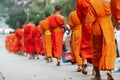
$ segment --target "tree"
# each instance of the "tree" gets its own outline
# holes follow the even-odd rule
[[[16,23],[18,22],[22,25],[24,25],[26,21],[27,17],[27,16],[23,9],[19,9],[21,10],[13,10],[8,13],[9,18],[6,20],[6,22],[11,28],[16,29],[17,28]]]

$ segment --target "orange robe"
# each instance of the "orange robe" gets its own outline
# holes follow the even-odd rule
[[[8,51],[9,51],[9,35],[8,35],[5,40],[5,46]]]
[[[91,29],[87,26],[86,25],[86,21],[85,21],[88,11],[89,1],[91,0],[77,0],[77,13],[80,20],[82,24],[82,34],[81,47],[81,54],[82,58],[92,58],[92,49],[91,36]]]
[[[13,47],[14,49],[13,45],[13,41],[14,39],[13,35],[14,37],[13,33],[9,35],[9,51],[12,52],[13,52]]]
[[[69,24],[72,31],[71,41],[71,45],[72,57],[72,62],[75,62],[76,61],[79,66],[82,65],[82,58],[80,56],[80,47],[82,35],[82,31],[81,33],[82,29],[82,25],[77,15],[76,11],[74,11],[70,13],[69,18]]]
[[[30,54],[35,52],[34,45],[33,34],[32,29],[32,25],[28,24],[24,25],[24,42],[26,50],[26,53]]]
[[[19,48],[17,47],[18,43],[17,37],[16,37],[15,33],[13,33],[9,35],[10,39],[9,37],[10,40],[9,45],[10,45],[9,48],[10,46],[10,51],[16,53],[18,52]]]
[[[19,51],[18,42],[18,40],[14,32],[12,39],[13,39],[13,52],[16,53]]]
[[[40,32],[38,28],[39,27],[34,27],[33,30],[33,36],[34,42],[35,52],[38,54],[42,53],[41,52],[41,47],[40,38],[42,34]]]
[[[115,44],[114,31],[112,23],[110,17],[111,12],[110,7],[108,4],[104,3],[100,0],[91,0],[89,8],[89,12],[86,20],[87,24],[91,29],[92,26],[92,39],[93,55],[93,65],[95,66],[99,66],[99,69],[102,70],[113,70],[114,68],[115,61],[116,55],[116,49]]]
[[[111,6],[112,14],[113,18],[117,21],[118,20],[120,20],[120,0],[111,0]]]
[[[45,44],[44,39],[44,35],[41,35],[40,39],[41,49],[41,55],[45,55]],[[42,33],[43,33],[43,31],[40,25],[38,27],[39,32]]]
[[[16,36],[18,40],[18,45],[17,46],[19,49],[19,51],[24,51],[24,47],[23,40],[24,33],[23,29],[17,29],[15,33]]]
[[[64,23],[64,21],[63,17],[56,15],[51,15],[49,18],[49,23],[50,29],[52,32],[52,43],[53,51],[53,55],[56,59],[57,58],[61,59],[62,55],[62,51],[63,39],[63,32],[62,27]]]
[[[46,19],[42,21],[41,20],[40,25],[44,35],[44,39],[45,47],[45,55],[48,57],[52,57],[52,44],[51,33],[49,29],[48,19]]]

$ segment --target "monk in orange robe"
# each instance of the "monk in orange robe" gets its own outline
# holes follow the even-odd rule
[[[41,32],[40,32],[38,27],[34,27],[33,29],[33,33],[34,45],[36,54],[40,54],[41,52],[41,48],[40,37],[42,36]],[[37,26],[37,25],[36,24],[36,26]]]
[[[9,50],[11,53],[13,48],[13,44],[12,37],[13,33],[12,32],[8,35],[9,37]]]
[[[91,33],[91,29],[87,26],[86,25],[86,21],[85,20],[88,13],[88,9],[89,3],[90,0],[77,0],[77,12],[79,19],[82,24],[82,38],[81,42],[80,46],[81,44],[80,51],[81,56],[83,59],[83,68],[82,72],[83,74],[87,74],[87,66],[88,60],[91,60],[92,58],[92,48]]]
[[[18,28],[15,33],[16,37],[17,37],[18,43],[17,47],[19,48],[19,54],[22,55],[23,55],[24,50],[23,46],[24,48],[23,40],[24,32],[21,26],[18,25]]]
[[[36,26],[33,24],[31,20],[30,21],[28,24],[24,25],[24,42],[26,50],[26,53],[30,55],[29,59],[34,59],[34,54],[35,50],[34,45],[33,35],[32,28]]]
[[[42,32],[44,36],[45,50],[45,54],[47,58],[47,62],[52,62],[52,42],[50,28],[49,30],[48,18],[50,15],[49,11],[48,13],[47,11],[45,15],[46,17],[46,19],[45,19],[40,22],[40,26],[42,27],[40,27],[42,30]]]
[[[72,32],[71,36],[72,34],[71,39],[71,44],[72,58],[72,62],[75,62],[76,60],[78,67],[77,72],[80,72],[82,70],[82,66],[83,62],[82,64],[82,59],[80,55],[80,47],[82,35],[82,31],[81,33],[82,29],[82,24],[79,19],[77,15],[76,11],[72,11],[69,16],[68,21],[69,19],[69,24],[72,31]]]
[[[13,47],[14,49],[13,45],[14,35],[12,31],[9,36],[9,51],[12,52],[13,52]]]
[[[55,58],[57,58],[57,65],[55,66],[60,66],[60,60],[62,56],[62,51],[63,37],[63,30],[62,30],[64,23],[64,18],[61,14],[61,6],[60,5],[56,5],[55,8],[55,14],[51,15],[49,18],[49,23],[50,29],[52,32],[52,41],[53,45],[52,43],[53,49],[53,53]]]
[[[14,32],[10,34],[9,37],[9,46],[10,52],[12,52],[17,53],[19,49],[17,46],[18,45],[18,41],[16,35],[15,37],[15,32]]]
[[[111,19],[110,18],[111,11],[110,8],[110,1],[108,0],[91,0],[90,3],[88,11],[88,14],[86,20],[87,26],[92,29],[92,40],[93,56],[93,60],[92,60],[94,68],[95,68],[96,74],[95,78],[99,78],[100,80],[100,71],[98,70],[107,70],[108,79],[106,80],[114,80],[112,76],[112,74],[111,70],[114,70],[114,67],[116,55],[116,48],[115,44],[114,31]]]
[[[112,15],[115,21],[116,25],[116,29],[119,30],[120,30],[120,0],[111,0],[111,7]]]
[[[18,53],[19,49],[18,45],[19,41],[18,43],[18,38],[16,37],[15,32],[14,32],[12,36],[12,38],[13,50],[11,50],[15,53]]]

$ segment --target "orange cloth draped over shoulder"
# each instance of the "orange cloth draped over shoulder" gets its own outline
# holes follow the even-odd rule
[[[61,59],[62,55],[62,51],[63,39],[63,32],[62,27],[64,23],[64,17],[63,16],[54,14],[55,15],[51,15],[48,20],[49,20],[49,26],[52,33],[52,41],[53,53],[53,57]]]
[[[45,55],[48,57],[52,57],[52,44],[51,33],[49,29],[48,18],[45,19],[40,22],[40,25],[43,32],[44,37],[45,49]]]
[[[28,24],[24,25],[24,42],[26,50],[26,53],[30,54],[35,52],[34,45],[33,34],[32,29],[32,25]]]
[[[72,31],[71,41],[71,45],[72,57],[72,62],[75,62],[76,61],[79,66],[82,65],[82,59],[80,55],[80,47],[82,35],[82,24],[79,19],[77,15],[76,11],[74,11],[70,13],[69,18],[68,17],[70,27]]]
[[[93,55],[93,65],[95,66],[99,66],[99,69],[102,70],[112,70],[114,69],[116,54],[115,40],[114,35],[114,31],[112,23],[110,17],[111,12],[109,4],[104,3],[100,0],[91,0],[89,8],[89,12],[86,21],[88,26],[92,27],[92,39]]]
[[[120,0],[111,0],[111,5],[112,15],[115,20],[120,20]]]
[[[92,48],[91,35],[91,27],[90,29],[87,25],[86,27],[86,21],[85,21],[88,11],[89,1],[91,0],[77,0],[77,13],[80,20],[82,24],[82,34],[81,47],[80,46],[81,50],[80,49],[82,58],[92,58]]]
[[[24,51],[23,39],[24,33],[23,29],[20,29],[20,28],[16,30],[15,34],[18,40],[18,45],[17,46],[19,49],[19,51]]]
[[[41,45],[40,38],[42,35],[42,33],[40,32],[38,27],[34,27],[33,30],[33,36],[34,42],[35,52],[38,54],[42,53],[41,52]]]

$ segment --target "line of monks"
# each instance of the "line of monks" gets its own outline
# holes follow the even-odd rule
[[[120,0],[77,0],[77,6],[76,11],[72,11],[69,15],[68,19],[68,23],[70,27],[72,33],[71,36],[70,47],[71,45],[72,64],[77,63],[78,67],[77,72],[81,72],[86,75],[88,73],[87,66],[88,62],[93,64],[93,75],[95,75],[94,80],[101,80],[100,70],[106,70],[107,72],[107,80],[114,80],[113,76],[111,71],[114,70],[115,61],[116,57],[116,49],[114,33],[114,29],[110,16],[112,10],[112,16],[116,25],[115,26],[117,30],[120,30]],[[15,32],[8,35],[6,39],[6,49],[15,53],[21,53],[25,52],[30,55],[30,59],[31,59],[35,58],[35,54],[44,54],[47,58],[47,62],[52,62],[52,57],[56,58],[57,62],[56,66],[60,66],[60,61],[62,56],[63,36],[64,33],[66,29],[64,17],[61,15],[62,11],[62,9],[60,5],[56,5],[55,8],[55,13],[51,15],[47,11],[45,15],[46,17],[44,20],[40,21],[39,25],[37,25],[33,24],[32,20],[29,21],[29,23],[24,25],[24,29],[22,29],[20,25],[18,28]]]

